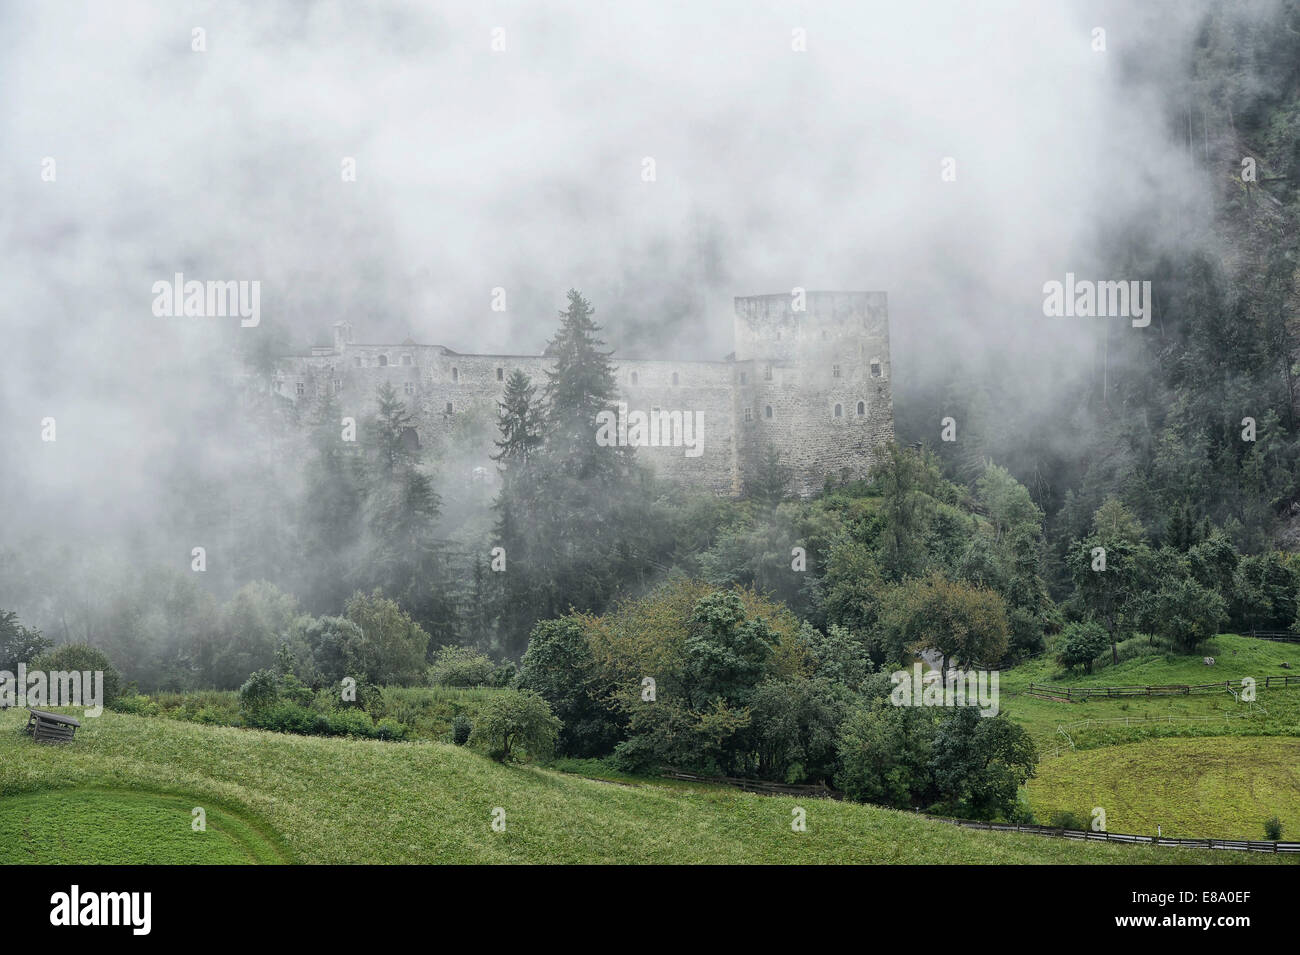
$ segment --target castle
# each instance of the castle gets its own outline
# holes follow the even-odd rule
[[[802,292],[735,298],[735,352],[722,361],[662,361],[615,357],[617,383],[630,418],[638,411],[652,420],[673,414],[702,423],[693,454],[669,439],[637,448],[638,459],[651,464],[659,475],[680,484],[728,495],[740,495],[747,478],[761,466],[769,442],[792,473],[791,490],[804,497],[821,490],[826,480],[864,477],[877,446],[894,438],[887,306],[884,292]],[[456,416],[477,409],[493,420],[509,374],[520,368],[542,389],[549,360],[546,356],[461,354],[439,345],[355,343],[349,322],[338,322],[332,345],[313,347],[309,355],[286,356],[277,362],[272,388],[296,404],[328,392],[337,395],[343,413],[361,417],[374,409],[376,388],[390,382],[417,419],[415,439],[425,445],[452,431]]]

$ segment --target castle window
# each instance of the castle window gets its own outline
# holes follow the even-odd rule
[[[305,395],[305,383],[299,380],[296,384],[296,395],[301,396]]]
[[[387,354],[380,354],[379,357],[379,365],[382,367],[386,367],[389,363]]]
[[[634,386],[638,385],[638,372],[631,372],[630,377],[630,384]]]
[[[404,391],[406,395],[413,395],[415,390],[413,383],[408,381],[404,383]]]
[[[841,418],[843,414],[842,404],[836,403],[833,410],[833,416],[836,418]]]
[[[501,366],[496,369],[496,381],[504,381],[504,370]]]
[[[752,408],[748,407],[744,407],[744,421],[751,422],[753,418],[752,413]]]
[[[458,368],[454,367],[451,369],[451,373],[452,381],[455,383],[459,381],[459,375]]]
[[[401,355],[401,364],[404,366],[412,366],[412,357],[409,355]]]
[[[773,416],[773,410],[771,406],[767,405],[764,410],[764,417],[767,419],[771,419]]]
[[[832,378],[841,378],[841,366],[835,363],[832,367]]]
[[[449,401],[445,405],[445,413],[449,415],[454,413],[453,410],[453,403]]]
[[[362,367],[363,363],[362,357],[358,356],[354,358],[354,362],[356,367]]]
[[[679,383],[679,374],[675,372],[672,375],[672,385],[676,387]]]
[[[773,375],[773,370],[771,364],[765,366],[764,373],[764,380],[772,381]]]
[[[857,404],[856,413],[860,416],[865,414],[865,402],[859,401]]]
[[[343,379],[334,379],[333,384],[333,392],[337,394],[341,393],[343,389]]]
[[[871,377],[880,377],[882,373],[882,367],[881,362],[877,360],[873,360],[870,364],[870,371]]]

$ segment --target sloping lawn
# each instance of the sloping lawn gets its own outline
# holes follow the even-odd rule
[[[505,767],[450,745],[300,737],[107,713],[86,722],[71,745],[39,746],[19,732],[26,713],[0,713],[0,830],[20,827],[38,798],[57,796],[70,814],[48,813],[41,824],[63,832],[57,861],[116,862],[102,841],[86,837],[87,817],[78,809],[96,788],[112,787],[105,806],[129,793],[175,795],[175,801],[143,800],[135,806],[169,807],[177,818],[160,825],[169,835],[189,833],[190,809],[205,800],[225,810],[296,861],[329,863],[536,862],[631,863],[1118,863],[1261,862],[1276,858],[1141,847],[1082,844],[1034,836],[971,831],[884,809],[825,801],[757,796],[731,790],[689,790],[652,784],[616,785],[533,768]],[[154,838],[159,855],[138,861],[169,861],[179,851]],[[806,809],[807,832],[791,831],[792,809]],[[505,810],[505,832],[492,830],[493,808]]]

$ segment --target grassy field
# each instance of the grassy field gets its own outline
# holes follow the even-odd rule
[[[110,844],[130,842],[131,861],[172,861],[210,851],[209,860],[270,852],[292,861],[331,863],[525,862],[644,863],[1236,863],[1276,861],[1276,857],[1124,846],[1088,845],[1026,835],[975,832],[885,809],[823,801],[757,796],[731,790],[601,782],[539,769],[499,766],[472,752],[432,742],[387,743],[367,740],[303,737],[116,714],[86,721],[72,745],[39,746],[19,732],[25,713],[0,712],[0,833],[18,833],[16,840],[0,838],[5,862],[108,862],[122,857]],[[227,845],[189,849],[182,840],[213,835],[214,823]],[[190,810],[197,805],[208,810],[209,833],[192,833]],[[121,812],[115,841],[90,834]],[[792,810],[799,805],[807,812],[807,832],[791,831]],[[492,831],[492,812],[505,809],[506,831]]]
[[[1046,656],[1001,674],[1002,711],[1029,729],[1044,759],[1026,789],[1030,806],[1040,822],[1047,822],[1055,811],[1069,811],[1086,820],[1095,806],[1105,808],[1110,831],[1154,834],[1157,825],[1172,836],[1264,839],[1263,821],[1274,813],[1283,821],[1289,838],[1300,836],[1300,770],[1293,768],[1300,753],[1300,687],[1259,689],[1253,706],[1238,701],[1228,690],[1198,695],[1094,699],[1079,703],[1064,703],[1023,696],[1030,681],[1075,686],[1194,684],[1278,675],[1291,672],[1279,665],[1288,661],[1300,671],[1300,647],[1227,634],[1217,636],[1195,657],[1145,650],[1140,640],[1126,647],[1132,657],[1088,675],[1064,672]],[[1201,656],[1214,656],[1217,664],[1205,667]]]
[[[1027,790],[1035,816],[1046,821],[1054,811],[1069,811],[1086,820],[1097,806],[1104,808],[1109,831],[1153,835],[1158,824],[1166,836],[1265,839],[1263,821],[1276,813],[1284,826],[1283,838],[1300,842],[1300,739],[1280,737],[1159,739],[1084,751],[1045,760]]]
[[[1087,749],[1158,737],[1181,736],[1300,736],[1300,687],[1259,689],[1254,707],[1240,703],[1226,690],[1202,695],[1097,699],[1076,703],[1063,703],[1023,696],[1030,681],[1075,686],[1197,684],[1252,677],[1261,683],[1266,676],[1300,674],[1300,645],[1276,643],[1223,633],[1207,643],[1200,654],[1194,657],[1154,652],[1122,661],[1090,675],[1064,673],[1048,656],[1037,658],[1000,674],[1001,711],[1027,728],[1045,755],[1057,755],[1072,748]],[[1214,656],[1216,666],[1204,666],[1201,656]],[[1295,670],[1282,669],[1281,662],[1291,662]],[[1069,737],[1057,731],[1062,726]]]
[[[98,863],[223,864],[271,863],[287,861],[288,855],[262,829],[239,814],[206,802],[204,829],[196,832],[191,824],[193,803],[176,795],[109,789],[73,788],[9,797],[0,804],[0,863],[75,864],[90,859]]]

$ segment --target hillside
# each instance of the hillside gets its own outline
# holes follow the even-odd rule
[[[530,768],[506,767],[448,745],[307,738],[107,713],[83,726],[72,746],[38,747],[19,733],[24,714],[6,711],[0,717],[0,855],[5,863],[150,861],[153,849],[161,859],[177,859],[177,835],[227,843],[206,861],[280,857],[307,863],[551,862],[612,863],[1232,863],[1274,861],[1273,857],[1072,843],[1039,837],[974,832],[875,807],[646,784],[618,785]],[[96,806],[125,805],[129,818],[142,820],[129,842],[95,838]],[[207,808],[209,832],[192,834],[190,807]],[[807,832],[791,831],[791,810],[800,804],[807,810]],[[490,825],[493,807],[506,809],[506,832],[494,832]]]

